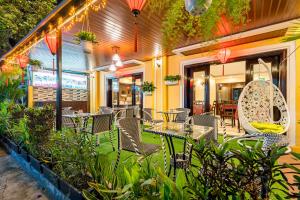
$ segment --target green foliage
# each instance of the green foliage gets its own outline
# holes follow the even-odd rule
[[[173,75],[175,76],[171,75],[166,75],[168,76],[165,76],[164,80],[167,81],[177,81],[181,80],[181,76],[179,75]]]
[[[32,66],[36,66],[40,68],[42,66],[42,62],[40,60],[30,59],[29,64]]]
[[[142,84],[141,88],[143,92],[153,92],[156,88],[153,83],[154,82],[150,82],[146,81]]]
[[[50,135],[53,130],[54,118],[54,114],[52,106],[48,105],[41,108],[29,108],[25,110],[26,120],[26,125],[28,129],[29,135],[29,141],[26,147],[28,147],[27,149],[31,154],[37,158],[44,160],[48,157],[49,151],[47,146],[49,142],[50,138]]]
[[[56,0],[20,0],[16,1],[6,0],[0,0],[0,54],[6,51],[11,48],[14,44],[24,37],[28,32],[36,26],[38,22],[44,18],[54,7],[56,3]]]
[[[246,16],[250,9],[250,0],[212,0],[212,4],[205,13],[199,16],[194,16],[187,12],[185,8],[184,0],[164,1],[153,0],[149,0],[146,7],[150,13],[165,13],[163,20],[162,26],[163,38],[163,43],[165,47],[170,48],[177,46],[180,42],[185,41],[190,42],[201,37],[205,40],[210,39],[214,39],[218,30],[217,29],[217,24],[223,16],[227,18],[234,25],[238,25],[242,24],[246,22]],[[204,5],[204,0],[197,0],[196,4],[200,6]]]
[[[89,200],[102,199],[167,199],[165,200],[173,199],[175,200],[184,199],[183,188],[180,184],[182,182],[175,183],[168,177],[158,168],[157,168],[152,164],[151,159],[148,158],[140,165],[136,162],[129,166],[125,167],[118,175],[113,172],[111,166],[109,171],[104,171],[105,167],[103,167],[97,171],[99,175],[101,174],[101,179],[95,182],[90,182],[89,184],[92,190],[84,190],[83,193],[84,197]],[[102,174],[106,175],[104,176]]]
[[[193,168],[189,176],[191,181],[186,188],[193,199],[222,199],[269,199],[272,197],[277,196],[278,192],[283,191],[287,196],[290,188],[285,175],[281,170],[284,169],[284,165],[278,165],[278,159],[285,154],[286,148],[274,146],[269,151],[263,151],[259,143],[250,149],[242,145],[241,150],[233,149],[227,143],[217,146],[214,144],[206,144],[204,140],[194,146],[195,154],[194,158],[199,165]]]
[[[10,103],[7,101],[2,101],[4,102],[0,102],[0,135],[8,134],[7,133],[8,131],[10,115],[9,108]]]
[[[96,37],[95,33],[90,32],[86,31],[81,31],[74,35],[75,37],[75,41],[79,42],[82,41],[89,41],[94,43],[98,42],[96,41]]]
[[[51,136],[50,145],[49,149],[52,156],[52,163],[54,171],[59,174],[62,178],[71,184],[79,189],[84,189],[88,187],[87,182],[92,180],[89,176],[89,167],[95,162],[96,148],[95,146],[96,142],[93,137],[89,137],[86,133],[77,133],[70,129],[66,129],[61,132],[54,132]]]
[[[21,88],[20,86],[20,82],[22,82],[18,79],[19,80],[12,81],[11,80],[7,86],[4,80],[1,85],[1,80],[0,83],[0,102],[2,102],[6,100],[13,102],[15,102],[22,98],[24,96],[25,92],[24,88]]]

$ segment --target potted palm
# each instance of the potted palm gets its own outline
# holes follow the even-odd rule
[[[181,81],[181,76],[179,75],[168,75],[166,76],[165,76],[164,80],[166,85],[170,85],[169,86],[173,85],[177,85],[179,82],[180,79]]]
[[[96,40],[96,35],[94,33],[87,31],[81,31],[76,34],[75,35],[75,41],[76,41],[80,44],[81,44],[82,47],[84,52],[87,53],[91,53],[93,48],[93,44],[98,42]]]
[[[156,89],[156,88],[153,83],[154,82],[150,82],[146,81],[142,84],[141,88],[143,92],[144,95],[147,96],[151,96],[153,91]]]
[[[32,71],[36,71],[40,69],[41,69],[42,63],[41,61],[34,59],[30,59],[29,63],[31,67]]]

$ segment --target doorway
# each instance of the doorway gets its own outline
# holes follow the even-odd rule
[[[116,78],[111,78],[107,79],[107,102],[107,106],[110,107],[118,107],[135,106],[139,106],[141,110],[143,107],[143,96],[141,91],[141,87],[143,80],[143,75],[144,74],[141,73],[137,74],[133,74]]]

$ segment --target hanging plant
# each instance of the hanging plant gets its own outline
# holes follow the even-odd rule
[[[203,40],[214,39],[218,30],[217,24],[221,22],[221,17],[225,17],[233,25],[240,25],[245,23],[247,15],[250,9],[250,0],[213,0],[210,2],[207,0],[194,0],[195,6],[199,9],[204,9],[205,11],[201,12],[201,15],[193,15],[186,10],[185,4],[185,0],[162,1],[154,0],[149,0],[146,7],[150,13],[165,13],[162,24],[163,40],[163,45],[168,49],[174,48],[184,41],[187,43],[202,38]]]
[[[173,85],[177,85],[181,79],[181,76],[179,75],[168,75],[166,76],[165,76],[164,80],[166,85],[170,85],[169,86]]]
[[[97,43],[96,38],[96,37],[95,33],[87,31],[81,31],[74,35],[75,37],[75,41],[82,45],[84,52],[88,53],[92,53],[91,52],[93,48],[93,44],[96,43]]]
[[[145,96],[151,96],[154,91],[156,88],[153,83],[154,82],[150,82],[146,81],[142,84],[141,88]]]
[[[30,59],[29,64],[30,65],[31,65],[32,72],[33,71],[38,71],[36,70],[41,69],[42,63],[41,61],[34,59]]]

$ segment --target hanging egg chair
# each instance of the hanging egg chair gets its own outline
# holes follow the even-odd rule
[[[261,80],[255,80],[248,83],[244,88],[239,98],[238,103],[238,114],[241,125],[248,134],[254,135],[263,136],[267,137],[269,145],[275,142],[279,142],[283,138],[283,134],[287,132],[289,128],[290,124],[290,117],[287,104],[283,95],[277,86],[273,84],[272,75],[271,71],[267,65],[262,59],[258,59],[259,64],[266,68],[271,81]],[[278,119],[274,120],[274,109],[279,115]]]

